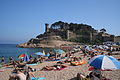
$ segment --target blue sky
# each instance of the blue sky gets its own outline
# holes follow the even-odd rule
[[[105,28],[109,34],[120,35],[120,0],[0,0],[0,43],[18,43],[27,42],[30,38],[34,38],[38,35],[45,32],[45,25],[43,24],[47,23],[51,24],[57,21],[62,21],[70,23],[70,22],[77,23],[82,23],[90,25],[94,28],[98,30]]]

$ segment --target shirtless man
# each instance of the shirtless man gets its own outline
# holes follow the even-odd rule
[[[26,80],[26,75],[19,70],[17,70],[17,73],[15,77],[17,80]]]
[[[26,80],[26,75],[25,74],[20,71],[22,70],[17,70],[17,73],[12,75],[11,74],[9,80]]]

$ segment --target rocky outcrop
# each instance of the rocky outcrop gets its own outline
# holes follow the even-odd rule
[[[67,30],[68,28],[63,29],[56,25],[57,26],[53,25],[55,26],[52,25],[50,29],[48,24],[45,24],[45,29],[46,29],[44,33],[37,36],[35,37],[37,38],[33,38],[31,39],[27,42],[26,43],[18,44],[17,47],[30,48],[49,48],[60,47],[61,45],[68,44],[73,44],[73,42],[69,42],[65,40],[68,40],[69,38],[73,38],[76,37],[75,33],[71,32],[72,31]]]
[[[48,34],[48,35],[45,34],[40,37],[39,35],[39,38],[33,38],[28,41],[28,42],[16,45],[18,46],[16,47],[29,48],[51,48],[60,47],[61,45],[68,44],[73,44],[73,42],[70,42],[62,40],[63,39],[59,36],[53,35]]]
[[[61,45],[68,44],[73,44],[73,42],[62,41],[58,40],[44,40],[46,41],[42,41],[42,43],[36,43],[38,44],[28,42],[26,43],[18,44],[17,47],[26,48],[54,48],[58,47],[58,49]]]

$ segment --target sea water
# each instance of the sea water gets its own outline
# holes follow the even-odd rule
[[[28,55],[32,54],[34,57],[38,55],[33,54],[37,52],[42,52],[44,49],[45,53],[49,52],[50,49],[34,48],[22,48],[16,47],[16,44],[0,44],[0,63],[1,61],[1,57],[4,56],[5,60],[5,62],[8,62],[9,61],[9,57],[13,57],[14,60],[18,60],[18,56],[21,54],[28,54]]]

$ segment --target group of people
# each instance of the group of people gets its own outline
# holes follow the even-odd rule
[[[3,55],[1,58],[1,64],[4,65],[5,63],[5,59]],[[10,56],[9,59],[9,63],[12,63],[13,61],[13,57]]]
[[[77,80],[112,80],[108,78],[106,78],[106,77],[101,75],[101,71],[99,69],[95,68],[86,76],[82,73],[77,73]]]
[[[26,66],[25,68],[21,69],[14,69],[15,72],[11,75],[10,76],[9,80],[31,80],[31,77],[35,77],[33,73],[35,70],[33,68],[29,67]]]
[[[68,66],[61,64],[63,63],[58,63],[52,66],[46,66],[41,69],[42,70],[48,71],[55,70],[60,70],[66,68]]]
[[[62,57],[68,57],[63,61],[58,61],[60,62],[57,62],[61,64],[57,64],[52,66],[48,66],[42,67],[44,68],[40,70],[58,70],[62,68],[65,68],[66,66],[62,64],[68,62],[81,61],[82,59],[82,57],[78,57],[74,56],[76,52],[70,52],[66,53],[66,55],[61,57],[61,54],[57,54],[52,52],[51,50],[49,53],[50,55],[46,58],[43,56],[38,56],[38,58],[34,57],[33,58],[31,54],[30,57],[30,61],[24,62],[22,58],[20,61],[14,61],[12,57],[9,58],[9,65],[13,65],[14,69],[15,68],[13,72],[14,72],[17,74],[15,75],[10,76],[10,79],[8,80],[30,80],[30,75],[34,76],[34,75],[30,73],[33,72],[33,69],[29,67],[27,68],[26,69],[26,64],[32,64],[42,62],[46,59],[47,61],[47,59],[54,60],[58,58],[59,56],[61,60]],[[102,76],[101,77],[101,72],[99,70],[95,69],[90,73],[90,74],[86,76],[81,73],[78,73],[77,75],[77,79],[80,80],[108,80]],[[83,58],[87,57],[85,56],[90,56],[90,58],[91,58],[97,55],[99,53],[95,52],[92,52],[84,48],[80,48],[78,52],[82,51],[80,52],[83,53]],[[1,62],[3,65],[5,61],[4,56],[2,56],[1,61]],[[99,54],[104,54],[104,52],[102,52]]]

